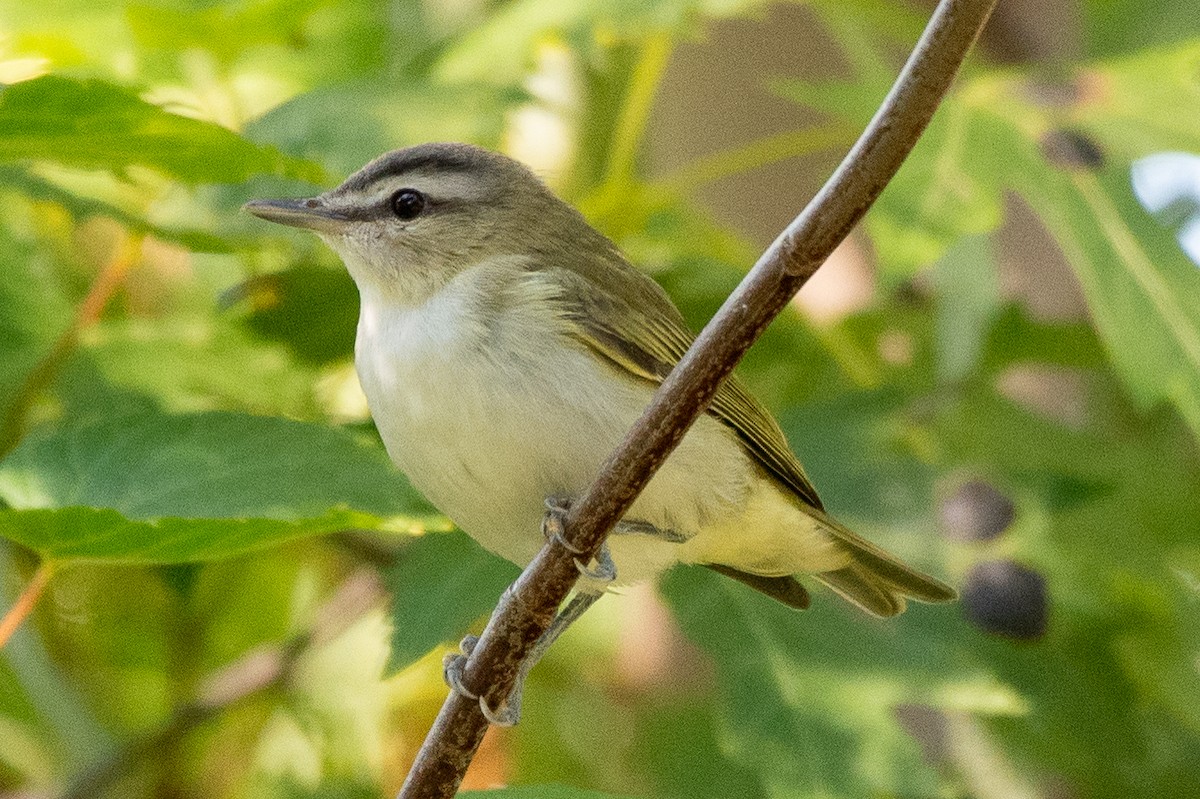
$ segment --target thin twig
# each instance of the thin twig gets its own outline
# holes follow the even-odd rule
[[[584,497],[573,505],[565,524],[565,537],[585,558],[595,555],[607,535],[679,441],[747,349],[862,217],[886,186],[923,132],[993,8],[996,0],[942,0],[914,51],[874,119],[822,190],[766,251],[659,389],[650,405],[607,463]],[[559,543],[548,543],[503,596],[465,666],[462,683],[496,708],[511,690],[520,663],[546,628],[578,577],[573,553]],[[452,691],[443,706],[399,794],[401,799],[446,799],[454,795],[488,725],[476,702]]]
[[[4,647],[7,642],[33,610],[57,568],[56,561],[44,560],[40,564],[12,607],[4,615],[0,622],[0,650]]]
[[[0,423],[0,459],[9,453],[21,439],[29,409],[37,399],[54,381],[63,365],[78,345],[81,332],[99,320],[100,314],[127,276],[137,259],[138,246],[144,237],[140,235],[133,235],[122,241],[116,254],[100,269],[76,310],[73,320],[38,364],[29,372]]]
[[[847,122],[836,121],[821,125],[775,134],[740,146],[701,157],[660,179],[658,183],[680,193],[686,193],[706,184],[754,169],[763,169],[777,162],[821,152],[846,144],[853,138],[854,131]]]
[[[623,185],[634,174],[637,144],[641,141],[649,116],[654,97],[672,50],[672,41],[666,33],[655,33],[644,43],[632,76],[627,94],[613,133],[612,153],[606,171],[605,183],[611,185]]]

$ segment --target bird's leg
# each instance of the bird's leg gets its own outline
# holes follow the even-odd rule
[[[499,708],[491,709],[481,697],[480,701],[480,709],[490,723],[500,726],[513,726],[520,720],[524,683],[528,674],[558,637],[602,596],[602,592],[579,591],[556,616],[549,627],[536,643],[528,656],[519,668],[512,690],[507,698]]]
[[[548,540],[554,540],[576,555],[583,552],[568,542],[563,535],[565,518],[570,508],[570,499],[563,497],[550,497],[545,500],[547,511],[542,520],[542,534]],[[660,527],[649,522],[624,518],[616,524],[612,531],[612,535],[638,535],[653,538],[671,543],[684,543],[690,539],[688,535],[673,529]]]
[[[583,550],[576,547],[567,541],[563,535],[565,519],[570,507],[570,499],[563,497],[549,497],[545,500],[546,512],[543,517],[541,529],[544,538],[556,541],[566,549],[575,554],[582,554]]]
[[[671,543],[684,543],[689,540],[689,536],[676,530],[659,527],[649,522],[625,519],[617,523],[612,532],[613,535],[637,535],[649,537]]]
[[[544,538],[556,541],[571,553],[579,555],[584,552],[567,541],[564,536],[564,521],[570,506],[570,500],[562,497],[551,497],[544,500],[547,509],[542,522],[542,533]],[[596,568],[592,569],[578,558],[574,559],[575,566],[583,577],[606,584],[612,582],[616,575],[616,570],[606,545],[602,545],[596,556]]]
[[[591,568],[576,557],[573,563],[587,582],[557,615],[520,667],[512,691],[500,708],[490,709],[484,700],[466,689],[461,680],[464,665],[479,638],[467,635],[461,642],[462,654],[448,654],[444,661],[444,677],[452,689],[469,699],[479,699],[481,711],[491,723],[501,726],[512,726],[519,720],[524,681],[530,671],[559,636],[603,595],[606,586],[616,578],[616,568],[606,545],[602,545],[595,558],[596,566]],[[555,540],[573,554],[583,554],[581,550],[569,543],[563,535],[565,518],[569,510],[570,499],[552,496],[545,501],[547,510],[542,523],[542,534],[548,540]],[[641,535],[673,543],[683,543],[689,538],[675,530],[660,528],[648,522],[624,519],[613,528],[613,535]]]
[[[469,635],[463,638],[460,645],[462,652],[447,654],[443,661],[444,679],[451,689],[466,698],[479,701],[481,711],[490,723],[500,726],[512,726],[519,722],[524,683],[528,674],[558,637],[593,604],[599,599],[603,592],[589,591],[579,591],[556,616],[546,631],[537,641],[518,671],[510,694],[500,707],[495,709],[489,707],[484,699],[466,688],[462,683],[463,670],[467,659],[479,641],[477,636]]]
[[[595,559],[596,565],[594,569],[590,568],[578,558],[574,558],[574,563],[581,576],[599,584],[593,592],[602,594],[609,583],[613,582],[616,577],[616,568],[606,544],[602,544]]]
[[[578,558],[573,559],[576,567],[587,580],[579,587],[570,601],[561,609],[520,666],[510,694],[499,708],[490,708],[485,700],[467,689],[462,683],[462,676],[466,661],[479,639],[475,636],[465,636],[461,642],[461,653],[450,653],[443,660],[444,678],[452,690],[470,699],[478,699],[481,711],[488,721],[499,726],[512,726],[519,720],[524,681],[529,673],[559,636],[603,595],[607,585],[616,578],[616,569],[606,545],[602,545],[595,559],[596,567],[592,570]],[[582,551],[569,544],[563,536],[563,521],[569,509],[569,500],[549,497],[546,501],[547,512],[542,523],[542,534],[548,539],[556,540],[572,553],[582,555]]]

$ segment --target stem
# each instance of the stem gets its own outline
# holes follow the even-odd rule
[[[51,578],[57,569],[57,563],[49,560],[43,560],[13,605],[0,621],[0,648],[1,650],[23,622],[31,613],[41,597]]]
[[[503,596],[466,663],[461,681],[491,707],[498,707],[511,691],[519,666],[547,628],[556,611],[578,579],[575,557],[587,562],[700,413],[705,410],[719,386],[752,343],[865,214],[919,139],[997,0],[942,0],[904,69],[865,132],[821,191],[766,251],[660,387],[647,409],[606,463],[587,493],[573,504],[563,527],[566,543],[550,540]],[[401,799],[448,799],[453,796],[488,727],[478,702],[453,691],[447,698],[399,794]]]
[[[857,20],[852,21],[841,8],[816,6],[816,13],[827,28],[853,70],[852,79],[860,85],[870,85],[874,83],[886,83],[891,74],[888,61],[881,49],[867,36]]]
[[[677,191],[684,192],[728,176],[763,167],[776,162],[825,150],[848,141],[853,133],[845,123],[837,122],[796,131],[790,131],[764,138],[733,149],[718,152],[698,159],[662,179],[662,183]]]
[[[53,382],[63,365],[76,348],[81,332],[98,320],[104,308],[121,284],[136,261],[138,245],[142,236],[129,236],[119,248],[115,256],[101,268],[78,307],[71,323],[59,337],[46,355],[30,372],[18,390],[5,418],[0,423],[0,459],[7,455],[19,442],[24,430],[25,420],[34,402]]]
[[[645,42],[639,59],[634,69],[620,115],[613,133],[613,144],[604,181],[605,185],[621,185],[627,182],[635,172],[635,161],[644,133],[655,93],[672,49],[670,37],[665,33],[659,33],[652,36]]]

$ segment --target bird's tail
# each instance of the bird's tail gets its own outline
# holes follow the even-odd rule
[[[806,609],[809,605],[809,595],[801,583],[792,576],[765,576],[754,574],[719,564],[704,564],[710,569],[740,582],[790,607],[801,610]]]
[[[950,601],[957,597],[957,592],[950,586],[905,564],[893,555],[858,535],[823,512],[813,508],[805,508],[806,512],[814,518],[826,532],[851,554],[851,563],[838,569],[813,575],[817,580],[854,605],[877,617],[892,617],[904,611],[907,598],[934,603]]]

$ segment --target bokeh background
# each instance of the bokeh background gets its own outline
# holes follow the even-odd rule
[[[478,549],[411,490],[384,457],[350,365],[358,297],[338,261],[314,239],[238,213],[248,198],[313,194],[388,149],[430,140],[468,140],[521,157],[666,287],[698,330],[774,236],[815,192],[870,118],[928,17],[930,4],[867,0],[765,4],[748,0],[508,0],[176,0],[139,3],[3,0],[0,16],[0,605],[19,626],[0,650],[0,797],[391,797],[444,697],[440,659],[466,630],[476,629],[515,570]],[[747,358],[739,372],[779,418],[831,511],[868,536],[961,588],[963,600],[883,622],[863,618],[822,590],[800,615],[697,568],[604,598],[552,651],[530,680],[521,725],[489,733],[466,787],[514,786],[495,796],[1031,798],[1200,796],[1200,458],[1200,3],[1130,0],[1004,0],[924,141],[875,208]]]

